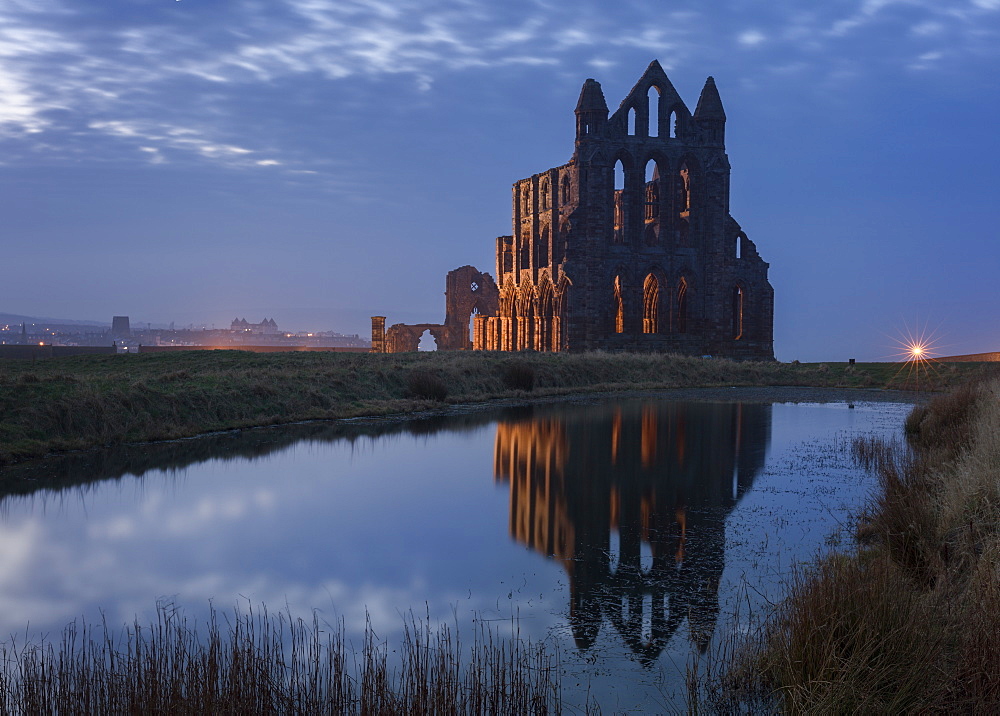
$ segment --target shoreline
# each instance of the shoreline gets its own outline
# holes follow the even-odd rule
[[[1000,551],[1000,445],[995,438],[1000,428],[1000,381],[995,377],[963,385],[915,406],[906,419],[900,439],[881,440],[870,436],[854,438],[850,448],[854,461],[875,477],[878,487],[862,510],[848,545],[821,554],[787,583],[787,596],[764,616],[756,629],[722,647],[719,660],[702,674],[692,702],[693,708],[724,712],[777,711],[793,712],[977,713],[1000,707],[1000,663],[996,635],[1000,633],[1000,586],[995,577]]]
[[[0,361],[0,466],[81,450],[191,438],[235,430],[318,421],[378,421],[461,414],[515,405],[614,396],[668,395],[677,399],[730,399],[735,389],[746,402],[826,400],[885,400],[915,402],[928,391],[952,387],[985,370],[980,364],[954,364],[916,381],[897,364],[791,364],[743,362],[659,354],[490,354],[475,352],[388,354],[252,354],[235,351],[204,351],[142,356],[87,356],[49,360],[38,365]]]
[[[132,450],[150,446],[193,443],[234,435],[255,434],[263,436],[266,432],[293,429],[297,427],[336,428],[388,428],[426,420],[456,418],[537,405],[568,404],[585,404],[613,400],[635,400],[645,398],[692,402],[736,402],[758,404],[793,403],[899,403],[917,405],[927,403],[933,396],[925,392],[870,388],[837,388],[806,386],[707,386],[699,387],[560,392],[543,395],[526,393],[522,396],[508,397],[393,413],[337,418],[320,418],[215,430],[175,438],[128,442],[52,452],[0,466],[0,482],[14,470],[40,468],[48,462],[63,459],[83,458],[119,449]]]

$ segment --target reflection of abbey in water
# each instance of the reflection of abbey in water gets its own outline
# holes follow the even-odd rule
[[[771,405],[646,402],[580,407],[572,412],[537,412],[529,420],[500,422],[495,445],[495,476],[510,483],[510,530],[516,539],[545,554],[560,558],[569,576],[571,592],[570,619],[577,645],[585,649],[593,644],[606,618],[644,663],[652,663],[687,617],[692,640],[703,650],[709,643],[718,614],[718,586],[725,562],[725,519],[762,467],[770,435]]]

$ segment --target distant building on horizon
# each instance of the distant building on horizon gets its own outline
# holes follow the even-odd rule
[[[266,318],[259,323],[250,323],[244,318],[237,318],[232,321],[231,328],[231,332],[250,334],[275,335],[279,333],[277,325],[273,318]]]
[[[129,316],[114,316],[112,322],[111,333],[113,338],[120,339],[131,337],[130,324]]]

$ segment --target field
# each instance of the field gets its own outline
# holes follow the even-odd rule
[[[898,364],[738,362],[659,354],[564,354],[455,352],[394,354],[302,353],[257,354],[237,351],[196,351],[167,354],[87,356],[30,361],[0,361],[0,465],[56,452],[127,443],[174,439],[222,430],[305,421],[407,413],[453,404],[587,392],[721,386],[799,386],[939,390],[956,385],[990,367],[975,363],[941,364],[920,376]]]

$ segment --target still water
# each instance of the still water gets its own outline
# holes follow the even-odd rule
[[[0,635],[55,636],[75,617],[117,625],[152,619],[157,600],[167,600],[199,619],[210,607],[266,606],[309,618],[314,610],[332,624],[342,619],[357,644],[367,615],[380,638],[396,644],[407,612],[469,630],[477,619],[560,647],[568,701],[598,700],[604,711],[668,712],[683,704],[684,665],[748,613],[778,599],[792,565],[812,558],[862,503],[872,487],[870,478],[852,467],[845,448],[855,434],[896,434],[911,406],[887,403],[788,404],[685,402],[648,398],[572,402],[403,422],[290,426],[45,461],[0,473]]]

